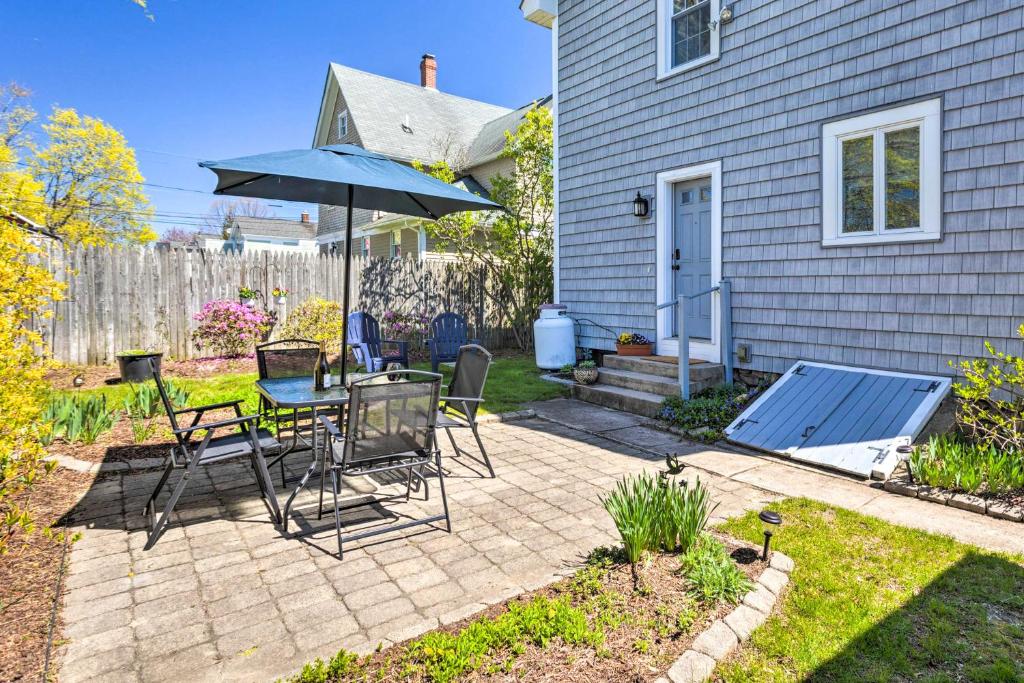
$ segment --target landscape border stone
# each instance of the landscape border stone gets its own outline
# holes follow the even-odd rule
[[[916,484],[904,474],[887,479],[883,485],[884,491],[941,505],[945,505],[977,514],[1020,523],[1024,521],[1024,507],[1013,505],[1001,500],[993,500],[970,494],[956,493],[944,489]]]
[[[691,647],[682,653],[663,676],[654,683],[702,683],[709,680],[717,664],[725,659],[740,645],[749,638],[752,632],[767,620],[788,582],[795,565],[791,558],[776,551],[770,556],[769,565],[758,579],[755,586],[730,613],[715,621],[693,641]]]

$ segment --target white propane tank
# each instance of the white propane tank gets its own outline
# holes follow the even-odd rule
[[[540,369],[556,370],[567,364],[575,364],[576,358],[574,327],[574,321],[565,314],[567,307],[559,304],[545,304],[540,307],[540,317],[534,324],[536,364]]]

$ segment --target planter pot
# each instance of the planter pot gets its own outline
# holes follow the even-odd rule
[[[256,308],[256,299],[246,299],[244,298],[240,300],[242,304],[251,308]]]
[[[596,367],[592,368],[580,368],[578,367],[573,369],[573,377],[578,383],[586,385],[594,384],[598,378],[598,370]]]
[[[283,296],[279,296],[281,297],[277,297],[277,305],[282,306],[286,305],[287,301],[287,297]]]
[[[634,344],[626,345],[616,344],[617,354],[621,356],[651,356],[653,353],[653,344]]]
[[[152,378],[152,371],[150,366],[149,359],[153,358],[158,372],[160,371],[161,365],[162,353],[153,353],[141,355],[121,355],[117,356],[120,374],[120,378],[122,382],[142,382]]]

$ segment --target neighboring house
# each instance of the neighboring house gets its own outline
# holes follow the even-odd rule
[[[263,251],[312,253],[318,252],[316,237],[317,222],[311,221],[308,213],[303,212],[299,220],[276,218],[235,216],[227,229],[223,246],[224,251],[232,252]]]
[[[781,374],[798,359],[950,375],[949,359],[984,355],[984,340],[1019,356],[1024,349],[1015,332],[1024,315],[1024,5],[1008,0],[848,0],[523,0],[526,18],[553,28],[556,60],[556,161],[557,167],[556,296],[581,322],[581,346],[612,350],[614,337],[599,326],[649,335],[662,355],[677,353],[673,312],[655,306],[728,279],[732,286],[734,352],[740,368]],[[694,306],[692,356],[712,360],[720,359],[718,294]],[[649,216],[634,217],[633,202],[638,192],[651,199]]]
[[[427,54],[420,61],[420,85],[383,77],[336,64],[329,65],[313,146],[344,143],[354,144],[404,163],[448,161],[460,176],[457,185],[486,197],[492,176],[511,171],[511,161],[498,158],[505,141],[505,132],[515,130],[529,110],[537,106],[548,106],[550,97],[514,110],[445,93],[437,89],[437,65],[434,56]],[[434,243],[428,236],[421,218],[356,209],[353,213],[353,254],[374,257],[437,256]],[[320,205],[317,241],[322,249],[336,251],[344,247],[345,207]]]
[[[192,251],[205,250],[222,251],[225,243],[222,233],[197,232],[189,236],[189,241],[177,240],[172,237],[165,236],[154,244],[154,248],[159,250],[176,249],[183,249]]]

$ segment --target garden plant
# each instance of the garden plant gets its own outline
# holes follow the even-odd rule
[[[199,348],[216,356],[238,357],[252,352],[256,344],[263,340],[271,329],[272,319],[268,313],[231,300],[215,300],[206,303],[200,312],[193,317],[198,326],[193,333],[193,339]]]

